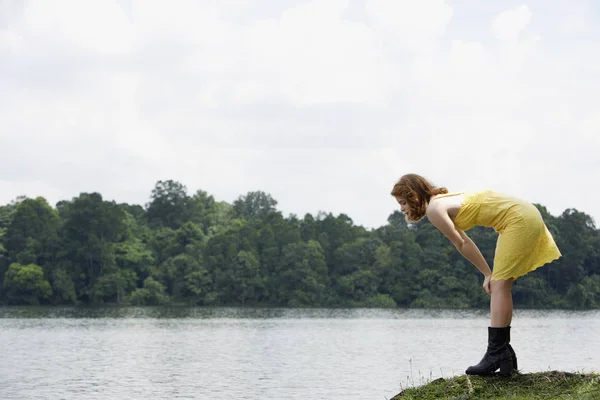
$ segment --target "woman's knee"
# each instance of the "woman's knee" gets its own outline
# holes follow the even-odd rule
[[[512,277],[511,279],[505,280],[491,280],[490,283],[492,291],[493,293],[494,289],[502,291],[510,291],[512,287],[513,281]]]

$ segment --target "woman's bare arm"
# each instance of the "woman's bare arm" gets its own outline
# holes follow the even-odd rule
[[[457,230],[446,209],[440,204],[430,204],[427,209],[427,216],[430,222],[444,234],[455,246],[460,253],[483,273],[487,278],[492,272],[487,262],[474,242],[468,237],[464,231]]]

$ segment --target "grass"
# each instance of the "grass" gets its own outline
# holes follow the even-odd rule
[[[514,373],[511,378],[470,376],[465,375],[449,378],[440,378],[418,387],[405,389],[390,400],[416,399],[420,400],[437,399],[504,399],[519,400],[542,399],[562,399],[595,400],[600,399],[600,374],[592,373],[585,374],[556,371],[526,374]]]

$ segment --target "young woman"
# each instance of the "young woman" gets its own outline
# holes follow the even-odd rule
[[[511,288],[514,280],[543,265],[560,258],[561,254],[536,207],[527,201],[491,190],[449,193],[445,187],[436,187],[418,174],[406,174],[395,184],[391,193],[396,199],[408,222],[416,222],[425,217],[451,241],[462,255],[484,274],[483,288],[491,296],[490,309],[491,322],[488,328],[488,345],[486,353],[478,364],[468,368],[465,373],[473,375],[493,375],[499,368],[501,376],[509,376],[517,366],[517,357],[510,343],[510,331],[513,308]],[[494,228],[499,234],[496,247],[492,271],[476,245],[464,232],[476,225]]]

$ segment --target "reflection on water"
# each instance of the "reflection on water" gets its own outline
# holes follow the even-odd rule
[[[292,319],[323,318],[327,319],[350,318],[377,319],[398,319],[407,318],[411,319],[428,318],[461,318],[488,314],[483,310],[450,310],[394,309],[328,308],[300,308],[296,309],[286,308],[201,307],[171,306],[143,307],[130,307],[108,306],[74,307],[23,306],[25,307],[0,307],[0,318],[135,318],[169,318],[180,319],[184,318],[203,319],[270,319],[275,318]]]
[[[383,399],[392,397],[404,387],[441,376],[461,375],[469,364],[478,362],[485,350],[488,318],[487,311],[459,310],[300,309],[260,308],[141,307],[0,307],[0,399],[167,399],[178,398],[201,399]],[[554,369],[585,372],[600,369],[600,311],[588,312],[516,310],[513,322],[512,343],[519,356],[520,367],[526,372]]]

